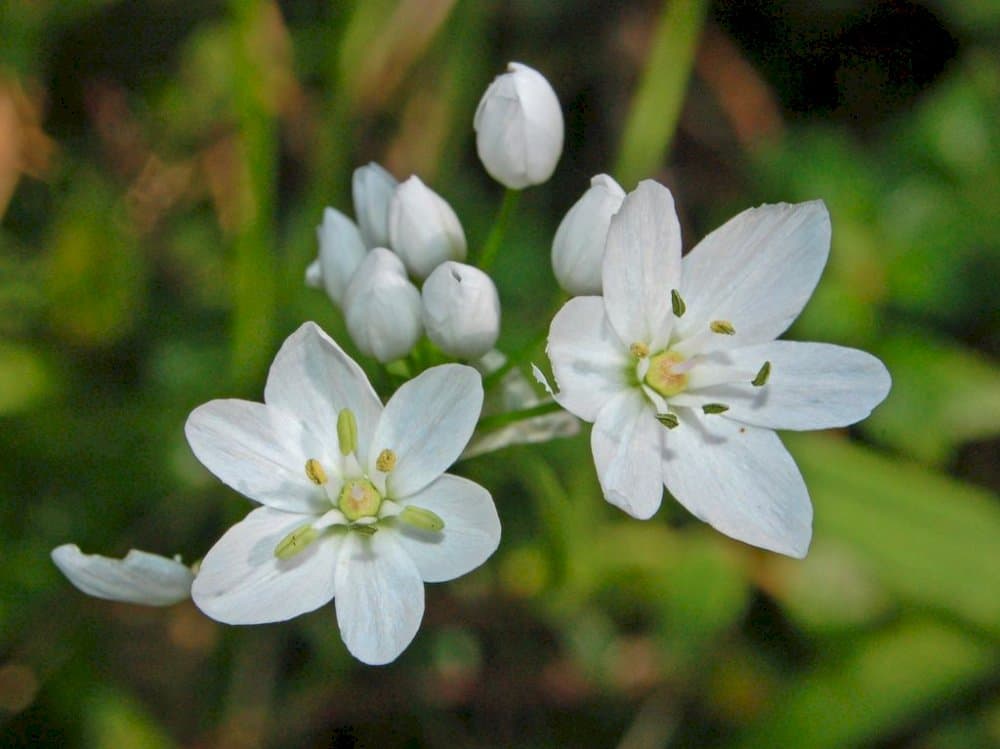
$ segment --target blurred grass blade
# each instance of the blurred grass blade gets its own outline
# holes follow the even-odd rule
[[[917,717],[924,711],[937,709],[961,690],[989,676],[997,664],[997,651],[980,641],[931,619],[904,622],[866,638],[842,660],[824,663],[811,673],[787,683],[787,689],[775,701],[775,707],[736,742],[733,749],[748,749],[755,747],[807,747],[815,749],[865,745],[876,739],[884,739],[908,720]]]
[[[691,71],[707,5],[706,0],[668,0],[654,38],[650,56],[627,118],[620,150],[615,169],[615,177],[629,191],[638,180],[652,175],[664,159],[676,128]]]
[[[905,599],[949,614],[992,634],[1000,634],[1000,506],[988,492],[961,483],[916,465],[885,458],[865,449],[825,435],[786,435],[786,441],[797,460],[811,492],[816,509],[815,530],[817,538],[830,537],[856,550],[859,558],[884,585]]]

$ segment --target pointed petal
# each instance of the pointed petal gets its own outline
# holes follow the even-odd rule
[[[302,424],[285,412],[262,404],[233,399],[211,401],[195,409],[186,422],[185,433],[193,453],[206,468],[227,485],[249,498],[277,509],[295,512],[316,512],[322,504],[323,496],[305,475],[305,464],[309,457],[317,457],[322,446],[302,428]]]
[[[278,407],[297,417],[325,448],[325,454],[336,459],[338,447],[336,427],[338,412],[349,407],[355,414],[358,430],[358,457],[363,466],[367,461],[367,449],[383,406],[362,369],[315,323],[307,322],[301,326],[285,341],[272,364],[265,390],[265,403]]]
[[[661,450],[664,428],[655,420],[652,407],[644,398],[640,390],[634,389],[617,394],[601,409],[594,423],[591,436],[592,451],[602,490],[607,501],[639,519],[647,519],[653,515],[662,503]]]
[[[434,512],[444,523],[444,529],[437,532],[420,530],[398,520],[396,526],[398,542],[414,561],[423,580],[427,582],[443,582],[464,575],[482,564],[498,548],[501,528],[495,505],[489,492],[477,483],[451,474],[444,474],[419,492],[407,498],[403,505],[412,505]]]
[[[843,427],[864,419],[888,394],[892,379],[880,360],[860,350],[828,344],[785,341],[775,342],[737,349],[726,353],[736,367],[756,372],[766,360],[772,364],[766,386],[755,387],[748,383],[707,388],[696,392],[714,402],[724,402],[730,409],[723,416],[749,424],[776,429],[805,430]]]
[[[400,387],[387,404],[376,429],[372,444],[369,471],[375,471],[374,460],[383,449],[391,449],[397,456],[395,467],[387,477],[387,489],[392,499],[405,498],[426,486],[453,464],[468,443],[480,415],[484,396],[480,374],[466,365],[448,364],[428,369]]]
[[[799,558],[805,557],[811,538],[812,508],[806,487],[794,461],[772,430],[743,425],[717,416],[706,416],[692,409],[677,409],[682,423],[665,438],[663,481],[677,500],[696,516],[726,535],[749,544]]]
[[[560,391],[556,398],[561,405],[581,419],[593,421],[601,407],[612,397],[626,388],[626,371],[630,364],[628,345],[622,343],[612,327],[605,313],[604,302],[601,297],[577,297],[568,301],[558,312],[551,323],[546,351],[551,362],[554,376]]]
[[[205,614],[218,621],[230,624],[253,624],[283,621],[316,609],[331,600],[334,594],[334,572],[344,536],[329,531],[296,555],[286,559],[276,558],[274,551],[280,541],[292,531],[313,520],[315,516],[281,512],[266,506],[252,511],[245,519],[230,528],[210,550],[203,560],[191,591],[194,602]]]
[[[391,532],[379,531],[368,538],[352,532],[345,539],[344,547],[336,566],[336,615],[342,638],[353,656],[370,665],[382,665],[396,659],[413,639],[419,627],[424,612],[424,587],[417,568]]]
[[[812,294],[826,263],[830,242],[830,220],[825,206],[820,200],[806,203],[767,205],[744,211],[704,238],[682,261],[683,295],[688,311],[678,324],[683,338],[703,330],[714,320],[727,320],[735,326],[735,336],[718,335],[712,339],[717,348],[732,348],[770,341],[779,336],[799,314]]]
[[[73,585],[86,594],[103,599],[155,606],[167,606],[188,598],[194,576],[190,569],[179,561],[133,549],[121,560],[93,554],[84,554],[76,544],[65,544],[51,551],[52,560]]]
[[[670,290],[680,288],[681,238],[679,223],[670,190],[655,182],[646,179],[626,197],[620,209],[612,219],[606,242],[602,272],[604,298],[608,316],[619,337],[627,346],[641,341],[655,351],[667,346],[673,321]]]

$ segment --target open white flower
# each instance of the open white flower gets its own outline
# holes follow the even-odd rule
[[[189,598],[194,572],[177,559],[173,559],[133,549],[121,560],[94,554],[84,554],[76,544],[64,544],[51,551],[52,560],[73,585],[86,594],[102,599],[155,606],[167,606]]]
[[[556,315],[551,325],[547,350],[560,391],[555,397],[566,409],[594,425],[591,438],[593,456],[605,499],[637,518],[650,518],[661,504],[663,484],[690,512],[732,538],[792,556],[804,557],[811,538],[812,510],[807,489],[795,464],[773,429],[805,430],[844,426],[864,418],[887,395],[891,380],[881,361],[861,351],[827,344],[774,341],[798,315],[817,284],[829,252],[830,222],[823,202],[768,205],[743,212],[712,233],[682,259],[680,229],[670,191],[653,181],[644,181],[628,196],[610,224],[603,264],[603,295],[572,298]]]
[[[456,460],[472,434],[482,406],[483,394],[480,375],[468,366],[452,364],[432,368],[401,386],[384,408],[359,366],[313,323],[307,323],[286,340],[271,367],[262,404],[238,400],[215,400],[194,410],[186,424],[186,435],[197,458],[224,483],[262,505],[230,529],[205,556],[191,592],[195,603],[210,617],[233,625],[283,621],[318,608],[335,597],[338,625],[349,652],[368,664],[381,664],[394,660],[414,637],[424,612],[424,583],[451,580],[481,565],[499,545],[500,525],[490,492],[474,482],[443,472]]]

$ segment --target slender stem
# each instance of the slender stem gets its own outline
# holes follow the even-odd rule
[[[479,421],[478,429],[482,431],[491,431],[514,423],[561,410],[561,406],[553,401],[548,401],[532,407],[485,417]]]
[[[500,247],[511,217],[517,205],[521,191],[508,188],[506,191],[496,219],[481,252],[478,265],[484,272],[490,268]]]
[[[524,345],[509,356],[502,366],[486,375],[483,379],[483,386],[487,391],[501,382],[504,376],[511,370],[522,365],[536,348],[547,339],[549,331],[548,327],[544,327]],[[560,291],[556,294],[552,309],[545,319],[551,319],[559,308],[565,303],[568,297],[564,292]]]
[[[628,114],[615,170],[616,177],[628,189],[638,180],[655,172],[664,159],[677,126],[705,16],[707,0],[666,0],[647,63]]]

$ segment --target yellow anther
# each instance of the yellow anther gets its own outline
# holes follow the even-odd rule
[[[376,460],[376,468],[380,471],[386,473],[392,471],[396,463],[396,455],[391,449],[383,449],[378,456]]]
[[[649,349],[646,344],[639,342],[635,342],[630,345],[629,350],[631,355],[636,358],[646,358],[649,354]]]
[[[283,560],[291,558],[300,553],[319,537],[320,531],[313,528],[311,524],[307,524],[298,528],[287,535],[278,543],[274,550],[275,557]]]
[[[725,335],[735,335],[736,331],[732,323],[727,320],[715,320],[710,322],[710,329],[715,333]]]
[[[339,443],[339,448],[342,455],[346,456],[355,452],[357,445],[357,425],[355,417],[353,413],[350,409],[344,409],[339,412],[337,422],[337,431]]]
[[[305,466],[305,473],[312,483],[319,485],[325,485],[329,479],[323,467],[317,459],[307,459]]]

